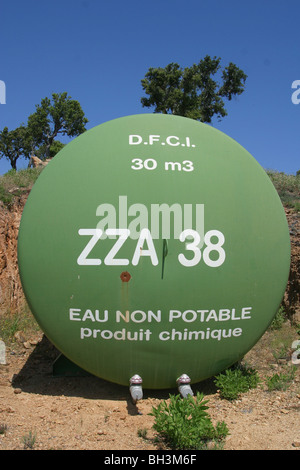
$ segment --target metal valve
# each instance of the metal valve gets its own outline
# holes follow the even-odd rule
[[[187,374],[183,374],[176,380],[177,386],[178,384],[178,389],[182,397],[185,398],[189,395],[193,396],[194,395],[192,390],[190,386],[191,379],[190,378]]]
[[[136,404],[137,401],[142,399],[143,397],[142,382],[142,378],[137,374],[136,374],[130,378],[130,392],[132,399],[133,404]]]

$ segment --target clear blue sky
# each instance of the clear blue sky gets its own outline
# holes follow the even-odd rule
[[[300,106],[292,103],[292,82],[300,79],[300,0],[150,0],[25,0],[0,1],[0,79],[6,83],[6,104],[0,104],[0,129],[6,126],[11,130],[25,122],[43,98],[55,92],[67,91],[72,98],[79,101],[89,121],[88,129],[109,120],[127,115],[153,112],[141,106],[140,99],[143,94],[140,81],[150,67],[163,67],[174,61],[184,67],[196,63],[206,55],[221,57],[224,67],[231,61],[244,70],[248,76],[245,92],[227,106],[228,114],[220,123],[214,121],[213,125],[236,140],[248,150],[263,167],[294,174],[300,167]],[[0,162],[0,175],[10,169],[10,164],[3,159]],[[18,168],[28,164],[22,163]]]

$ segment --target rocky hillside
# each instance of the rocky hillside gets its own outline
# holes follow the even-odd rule
[[[23,179],[22,184],[14,177],[13,182],[10,182],[10,187],[5,189],[5,195],[0,202],[0,314],[8,312],[20,312],[25,302],[18,272],[17,251],[17,246],[18,230],[23,209],[29,193],[33,184],[33,179],[27,181],[25,186]],[[292,251],[290,277],[283,301],[283,306],[288,316],[298,324],[300,321],[300,212],[291,207],[283,200],[290,231]],[[0,186],[0,197],[1,195],[1,184]]]
[[[21,218],[22,212],[30,190],[28,190],[21,196],[15,198],[13,203],[9,208],[0,200],[0,313],[13,312],[11,313],[19,312],[22,308],[24,304],[24,297],[18,271],[17,250],[18,231]]]
[[[291,244],[291,265],[289,279],[283,302],[283,306],[289,317],[296,323],[300,323],[300,212],[296,212],[292,209],[285,208],[287,218],[290,232]]]

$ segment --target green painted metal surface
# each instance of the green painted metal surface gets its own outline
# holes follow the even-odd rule
[[[265,172],[251,155],[235,141],[211,127],[186,118],[155,114],[143,114],[116,119],[91,129],[67,145],[45,168],[30,193],[21,221],[18,248],[20,274],[25,294],[34,315],[47,336],[64,355],[80,367],[101,378],[127,386],[132,375],[140,374],[145,388],[166,388],[175,386],[177,377],[184,373],[189,375],[194,383],[216,374],[245,355],[261,337],[274,317],[283,296],[288,278],[290,262],[290,241],[286,217],[278,195]]]

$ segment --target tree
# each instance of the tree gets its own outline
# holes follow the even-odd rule
[[[52,159],[61,149],[65,147],[66,144],[64,144],[58,140],[54,140],[50,147],[49,154],[49,158]],[[45,159],[46,151],[46,145],[41,145],[37,150],[34,155],[43,160]]]
[[[221,71],[220,58],[216,57],[212,58],[208,55],[198,63],[183,69],[176,63],[171,63],[164,68],[150,68],[143,79],[141,81],[142,87],[149,97],[142,97],[141,102],[143,107],[155,107],[154,112],[159,113],[179,115],[198,120],[202,122],[211,123],[213,115],[216,115],[219,120],[227,115],[223,98],[227,98],[229,101],[235,96],[243,93],[247,75],[232,62],[222,70],[221,77],[221,83],[215,79],[216,74]]]
[[[18,158],[22,155],[29,159],[30,149],[30,141],[29,137],[28,130],[24,125],[23,125],[9,132],[6,126],[0,133],[0,158],[4,157],[9,160],[13,169],[16,169],[16,165]]]
[[[82,109],[78,101],[73,100],[65,92],[60,94],[52,93],[52,101],[47,97],[42,100],[40,105],[36,105],[36,111],[29,116],[27,126],[22,125],[14,130],[10,131],[5,127],[0,133],[0,158],[5,157],[10,161],[12,168],[16,169],[17,160],[21,157],[28,158],[35,154],[41,159],[52,158],[60,150],[64,147],[63,143],[56,139],[58,134],[65,135],[72,137],[79,135],[85,131],[85,126],[88,121],[85,117]]]
[[[47,97],[41,100],[41,104],[36,106],[36,111],[28,117],[28,129],[31,136],[31,143],[32,153],[36,153],[38,149],[43,149],[43,155],[40,155],[40,158],[49,158],[51,155],[51,149],[56,141],[55,139],[59,134],[74,137],[79,135],[86,130],[85,126],[88,121],[85,117],[82,109],[78,101],[74,100],[65,92],[60,94],[52,93],[52,101]]]

